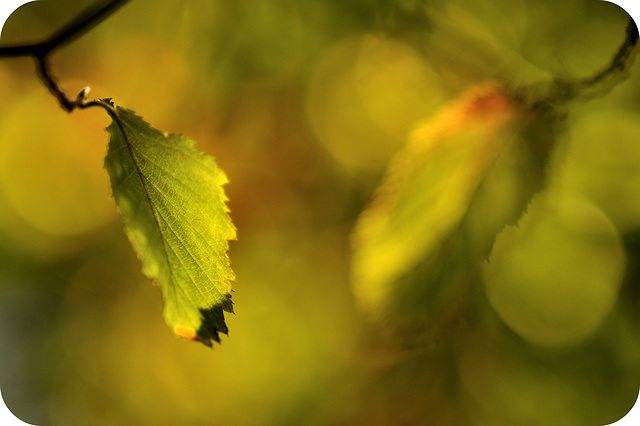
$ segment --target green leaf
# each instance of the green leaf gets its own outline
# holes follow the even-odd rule
[[[373,318],[387,324],[396,324],[414,334],[425,327],[438,327],[457,316],[460,308],[472,294],[474,284],[478,279],[480,262],[488,257],[497,233],[507,225],[517,222],[533,195],[544,187],[548,162],[561,116],[546,105],[530,106],[520,97],[495,84],[488,84],[475,88],[445,109],[436,117],[421,124],[411,136],[407,145],[391,162],[385,177],[372,202],[359,218],[353,234],[354,250],[352,269],[355,294],[362,308]]]
[[[180,135],[166,133],[153,128],[130,110],[114,107],[108,99],[99,103],[106,108],[113,120],[112,124],[106,129],[110,137],[105,163],[105,168],[110,178],[112,193],[124,222],[126,234],[141,260],[144,274],[155,281],[160,288],[164,303],[163,314],[168,325],[176,334],[211,346],[211,339],[220,342],[218,332],[228,333],[223,311],[233,312],[230,291],[235,278],[227,253],[229,240],[235,239],[236,232],[229,216],[222,187],[228,180],[213,159],[196,149],[193,141]]]

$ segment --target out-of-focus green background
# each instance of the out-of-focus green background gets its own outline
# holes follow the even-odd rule
[[[219,0],[133,0],[119,12],[51,57],[53,72],[71,94],[90,84],[93,97],[112,97],[115,103],[134,110],[158,129],[185,134],[215,158],[231,179],[226,188],[239,237],[229,252],[238,278],[233,297],[237,314],[228,317],[229,336],[213,349],[174,337],[162,320],[160,292],[140,273],[140,266],[123,233],[102,167],[109,117],[95,109],[65,113],[38,79],[29,58],[0,60],[0,383],[5,402],[22,420],[40,425],[336,425],[340,424],[413,425],[600,425],[617,420],[634,404],[640,383],[640,72],[634,68],[629,80],[603,99],[571,106],[566,129],[559,141],[563,159],[552,169],[553,180],[589,211],[595,234],[616,245],[603,265],[606,277],[596,289],[580,275],[580,264],[567,265],[562,256],[577,250],[552,221],[545,229],[548,245],[534,245],[510,274],[527,277],[530,286],[522,291],[540,308],[567,315],[565,328],[546,330],[522,311],[497,284],[481,296],[480,325],[457,336],[457,345],[435,359],[418,347],[406,347],[364,317],[357,307],[350,282],[350,230],[381,179],[390,157],[401,148],[416,121],[433,115],[468,87],[490,79],[518,87],[561,76],[589,76],[607,64],[623,39],[628,16],[614,4],[593,0],[396,0],[271,0],[234,2]],[[38,40],[54,31],[92,2],[85,0],[43,0],[21,7],[4,25],[2,45]],[[536,274],[535,251],[555,253],[552,268],[566,292]]]

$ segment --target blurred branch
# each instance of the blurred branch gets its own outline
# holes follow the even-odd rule
[[[631,68],[640,49],[638,28],[631,18],[626,29],[625,38],[608,65],[590,77],[582,78],[557,78],[549,82],[534,85],[536,89],[529,91],[529,95],[523,94],[524,98],[529,98],[530,104],[536,107],[546,108],[550,106],[554,107],[575,100],[586,101],[606,95],[629,76]]]
[[[629,76],[631,67],[633,64],[638,53],[638,42],[639,38],[638,29],[633,19],[630,19],[626,29],[626,35],[624,40],[608,65],[593,76],[569,81],[562,79],[556,79],[552,84],[553,89],[550,99],[545,99],[543,103],[560,103],[572,100],[588,100],[606,95]]]
[[[82,89],[75,100],[71,99],[57,84],[49,69],[48,57],[56,49],[94,27],[130,0],[109,0],[101,4],[86,10],[52,36],[40,42],[22,45],[6,46],[0,47],[0,57],[13,57],[30,56],[34,57],[37,63],[39,74],[45,84],[50,91],[58,100],[63,108],[69,112],[84,103],[88,88]]]
[[[639,35],[638,32],[638,28],[632,18],[630,20],[626,30],[626,36],[625,40],[612,60],[611,64],[609,66],[592,77],[583,79],[579,84],[584,88],[587,89],[594,87],[610,78],[622,73],[629,68],[635,58],[632,54],[638,42]]]

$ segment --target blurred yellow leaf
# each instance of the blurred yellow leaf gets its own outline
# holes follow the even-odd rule
[[[406,148],[393,159],[383,182],[370,205],[359,218],[353,237],[355,248],[353,267],[355,292],[363,308],[378,319],[390,313],[418,311],[424,316],[440,289],[452,287],[450,281],[466,281],[465,275],[476,269],[479,261],[487,256],[497,232],[520,216],[531,196],[542,187],[545,165],[554,136],[545,115],[533,108],[529,108],[517,97],[496,84],[489,83],[471,89],[434,118],[420,125],[411,136]]]

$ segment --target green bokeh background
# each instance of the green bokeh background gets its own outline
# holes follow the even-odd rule
[[[108,117],[95,108],[66,114],[39,80],[29,58],[0,60],[0,384],[5,403],[23,420],[40,425],[356,425],[602,425],[619,419],[635,402],[640,379],[640,74],[634,68],[629,79],[604,98],[573,106],[558,149],[564,154],[551,171],[554,184],[570,195],[569,211],[593,212],[578,231],[594,229],[591,241],[574,238],[564,224],[575,222],[567,211],[543,222],[542,246],[530,245],[515,254],[505,254],[512,275],[521,271],[533,285],[510,299],[496,298],[493,286],[478,294],[478,324],[457,331],[456,346],[436,357],[426,348],[405,346],[358,310],[350,280],[350,233],[394,153],[400,149],[416,121],[433,115],[467,88],[490,79],[519,87],[560,76],[590,76],[608,63],[623,39],[628,15],[614,4],[592,0],[431,0],[313,1],[133,0],[114,15],[52,56],[52,68],[61,85],[73,93],[90,84],[92,97],[112,97],[115,103],[136,111],[158,129],[185,134],[216,159],[231,180],[226,189],[238,237],[229,251],[238,280],[233,297],[236,313],[228,317],[230,333],[215,350],[174,337],[162,320],[160,292],[140,273],[140,266],[123,233],[101,164],[106,150]],[[587,322],[540,340],[533,322],[513,315],[530,290],[556,312],[575,311],[575,322],[601,291],[579,277],[580,250],[603,245],[615,245],[603,265],[608,302],[587,314]],[[22,7],[5,23],[2,45],[38,40],[61,26],[92,2],[76,0],[42,0]],[[569,290],[555,298],[556,285],[536,287],[535,262],[550,263],[546,254],[571,250],[578,263],[567,265],[560,254],[549,270]]]

